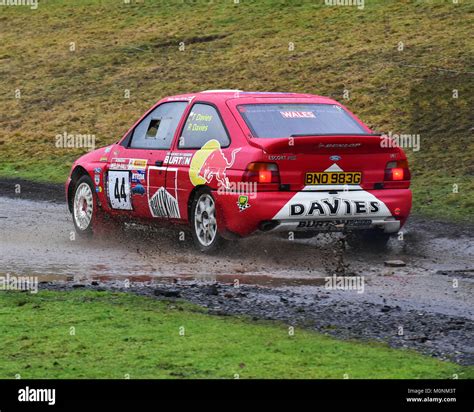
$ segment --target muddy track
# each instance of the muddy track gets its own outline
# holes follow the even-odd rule
[[[359,251],[342,247],[338,235],[321,235],[314,239],[289,241],[278,237],[260,236],[233,242],[228,249],[218,256],[203,256],[193,249],[189,240],[179,241],[179,233],[172,229],[154,229],[133,225],[105,239],[86,240],[75,238],[71,219],[65,205],[62,185],[40,185],[11,180],[0,182],[0,275],[37,275],[44,288],[69,288],[78,284],[93,288],[116,288],[168,299],[170,294],[207,307],[214,314],[244,314],[256,318],[281,320],[289,325],[302,326],[343,338],[357,338],[387,342],[392,346],[412,348],[424,353],[465,364],[474,364],[473,329],[474,311],[474,245],[472,226],[435,222],[426,219],[412,218],[404,230],[403,239],[393,239],[385,251]],[[342,271],[344,275],[363,278],[363,290],[331,290],[326,287],[326,278]],[[401,267],[388,267],[383,262],[397,259],[406,263]],[[15,194],[14,184],[20,184],[21,194]],[[131,288],[124,287],[130,280]]]

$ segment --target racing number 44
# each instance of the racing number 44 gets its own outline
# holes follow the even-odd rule
[[[127,200],[127,195],[125,189],[125,177],[122,177],[122,179],[119,190],[119,180],[118,176],[115,180],[114,192],[114,196],[117,201],[121,202],[122,198],[125,203]]]

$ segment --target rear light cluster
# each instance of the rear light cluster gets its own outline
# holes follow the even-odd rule
[[[277,165],[273,163],[255,162],[248,165],[244,173],[243,177],[243,181],[247,182],[251,182],[258,183],[260,189],[267,188],[268,190],[278,188],[280,181],[280,177],[279,170]]]
[[[385,169],[384,177],[384,181],[406,181],[411,179],[411,175],[408,166],[407,160],[401,160],[397,161],[388,162]]]

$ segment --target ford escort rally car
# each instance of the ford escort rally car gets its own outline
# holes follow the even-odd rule
[[[355,234],[355,242],[366,240],[382,244],[405,223],[411,208],[410,172],[404,151],[394,144],[382,144],[382,136],[376,134],[340,103],[326,97],[307,94],[218,90],[168,97],[159,101],[144,114],[117,143],[92,151],[75,161],[66,184],[66,196],[76,230],[80,235],[90,235],[105,226],[124,219],[135,219],[147,222],[167,222],[189,225],[196,246],[203,252],[212,252],[228,240],[250,235],[256,232],[291,232],[313,235],[322,231],[345,231]]]

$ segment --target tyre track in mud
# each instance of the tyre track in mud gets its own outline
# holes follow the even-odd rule
[[[149,228],[133,225],[109,238],[88,240],[75,238],[71,219],[62,200],[63,186],[31,185],[18,180],[22,187],[21,195],[16,195],[12,188],[12,181],[0,182],[0,215],[0,274],[38,276],[42,288],[70,288],[74,285],[85,285],[92,288],[117,289],[169,299],[160,292],[165,291],[208,308],[212,314],[243,314],[260,319],[272,319],[282,321],[289,325],[302,326],[345,339],[356,338],[386,342],[394,347],[412,348],[427,354],[465,364],[474,364],[473,332],[474,310],[474,244],[472,227],[412,218],[404,230],[403,240],[393,239],[385,251],[356,251],[348,248],[343,250],[338,236],[321,235],[314,239],[291,241],[277,237],[259,236],[233,242],[227,250],[218,256],[204,256],[195,251],[188,240],[179,242],[177,230]],[[346,275],[364,278],[364,293],[353,290],[330,290],[325,287],[326,277],[341,272],[341,264]],[[403,267],[387,267],[383,262],[399,258],[407,264]],[[129,288],[124,287],[125,281],[131,282]]]

